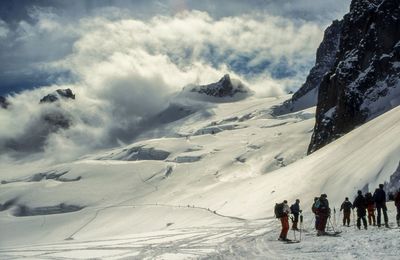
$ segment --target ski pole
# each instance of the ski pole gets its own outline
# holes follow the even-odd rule
[[[316,217],[315,218],[315,213],[314,215],[309,226],[308,227],[309,231],[311,229],[311,225],[312,227],[314,223],[314,227],[315,226],[314,222],[315,223],[314,221]]]
[[[296,240],[296,238],[295,229],[293,228],[294,220],[294,216],[290,217],[290,218],[292,222],[292,228],[294,236],[294,240]]]
[[[334,215],[333,220],[334,218],[333,223],[336,227],[336,210],[334,206]]]
[[[300,236],[299,240],[300,242],[302,238],[302,234],[303,222],[303,216],[304,215],[300,214]]]
[[[333,225],[332,224],[330,217],[329,216],[329,220],[330,224],[332,227],[333,232],[336,233],[336,231]]]

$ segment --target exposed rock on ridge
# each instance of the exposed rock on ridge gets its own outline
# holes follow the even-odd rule
[[[400,0],[352,0],[350,11],[344,18],[341,33],[339,50],[335,64],[331,71],[324,77],[319,89],[315,128],[308,152],[311,153],[352,130],[356,127],[400,104]]]
[[[315,65],[310,71],[305,82],[298,91],[295,92],[290,100],[286,101],[283,105],[279,106],[274,109],[274,114],[283,114],[298,111],[317,105],[318,89],[324,76],[324,75],[330,71],[335,63],[337,53],[339,49],[340,35],[342,25],[342,21],[336,20],[325,30],[323,40],[317,49]]]
[[[74,95],[71,89],[57,89],[54,93],[44,96],[40,101],[40,103],[52,103],[59,100],[60,98],[69,99],[75,99],[75,93]]]

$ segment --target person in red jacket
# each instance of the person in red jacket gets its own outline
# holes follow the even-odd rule
[[[398,226],[400,227],[400,188],[396,195],[394,200],[397,211],[396,219],[397,221]]]
[[[287,200],[284,200],[283,203],[283,215],[280,219],[281,221],[282,229],[280,235],[279,240],[284,241],[288,241],[287,236],[287,234],[289,230],[289,219],[290,209],[287,203]]]
[[[327,195],[326,194],[322,194],[316,203],[315,202],[318,214],[318,221],[317,236],[321,236],[326,235],[325,229],[326,227],[327,221],[330,215],[330,212],[329,203],[327,199]]]
[[[376,226],[375,209],[375,203],[372,195],[369,191],[368,193],[366,193],[365,197],[367,205],[368,219],[369,225],[371,225]]]

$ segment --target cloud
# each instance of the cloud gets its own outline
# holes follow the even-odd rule
[[[17,155],[38,152],[56,160],[69,160],[98,149],[114,146],[122,142],[129,142],[143,131],[142,122],[166,108],[172,95],[186,85],[192,83],[205,84],[217,81],[224,73],[230,73],[232,77],[240,79],[260,95],[275,96],[300,86],[314,59],[316,49],[322,37],[324,26],[318,23],[301,19],[294,19],[266,14],[246,14],[235,16],[213,17],[208,12],[182,10],[173,15],[157,15],[148,19],[137,19],[117,8],[103,8],[83,18],[70,21],[54,12],[51,8],[33,8],[29,14],[34,23],[21,21],[6,36],[10,45],[0,45],[5,50],[13,50],[13,54],[2,52],[0,57],[13,61],[4,68],[10,77],[23,75],[29,80],[35,74],[44,75],[53,84],[22,92],[8,97],[12,104],[8,110],[0,110],[0,153]],[[76,100],[62,101],[55,104],[38,104],[40,98],[59,88],[71,88],[76,95]],[[69,128],[49,131],[51,125],[43,123],[47,115],[63,115],[72,123]]]

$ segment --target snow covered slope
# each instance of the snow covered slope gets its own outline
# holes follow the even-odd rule
[[[285,248],[276,242],[276,222],[272,215],[274,202],[301,198],[309,222],[312,216],[308,211],[311,200],[322,192],[327,193],[332,206],[339,206],[345,195],[351,197],[359,189],[375,189],[377,184],[389,180],[399,164],[400,142],[397,137],[400,130],[400,108],[396,108],[371,121],[309,156],[305,157],[308,144],[311,137],[315,114],[313,108],[279,117],[272,116],[271,108],[288,97],[278,98],[250,98],[239,102],[218,104],[168,125],[169,130],[173,132],[169,137],[145,140],[113,150],[87,156],[73,163],[43,167],[40,162],[23,165],[8,164],[2,167],[0,191],[0,258],[20,258],[24,256],[36,259],[57,258],[83,258],[98,257],[112,259],[125,258],[151,259],[225,257],[245,258],[249,257],[282,258]],[[308,242],[297,248],[300,257],[306,258],[317,238],[308,235]],[[354,252],[365,251],[369,253],[368,257],[379,256],[374,247],[366,248],[355,242]],[[347,249],[338,257],[358,256]]]

